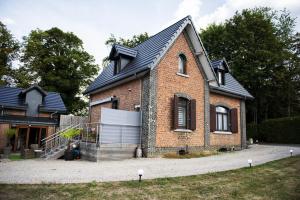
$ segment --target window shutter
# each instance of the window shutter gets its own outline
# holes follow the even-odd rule
[[[194,99],[193,98],[190,102],[190,129],[192,130],[196,130],[196,100]]]
[[[214,105],[210,104],[210,131],[212,132],[216,131],[216,109]]]
[[[237,133],[238,131],[238,118],[237,113],[238,115],[237,110],[237,108],[234,108],[230,110],[231,127],[231,132],[233,133]]]
[[[178,127],[178,104],[179,100],[178,96],[174,95],[173,110],[173,129],[177,129]]]

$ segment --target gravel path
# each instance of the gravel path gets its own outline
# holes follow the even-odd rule
[[[253,165],[256,165],[290,156],[289,152],[290,148],[294,150],[294,155],[300,154],[300,146],[276,145],[253,145],[248,149],[230,153],[225,153],[218,155],[208,157],[188,159],[171,159],[155,158],[133,159],[118,161],[105,161],[96,163],[85,161],[43,160],[28,160],[20,161],[0,162],[0,183],[19,183],[23,184],[48,183],[79,183],[95,181],[109,181],[132,180],[138,178],[137,173],[138,169],[144,169],[144,174],[143,178],[148,179],[163,177],[169,177],[184,176],[235,169],[248,166],[247,161],[250,157],[253,161]]]

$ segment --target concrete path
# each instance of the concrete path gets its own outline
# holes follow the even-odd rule
[[[184,176],[235,169],[248,166],[247,159],[253,159],[253,165],[257,165],[278,159],[290,156],[289,150],[294,149],[294,155],[300,154],[300,146],[276,145],[253,145],[248,149],[240,151],[207,157],[188,159],[170,159],[156,158],[132,159],[120,161],[105,161],[96,163],[85,161],[75,161],[53,160],[48,161],[40,160],[31,160],[4,162],[0,162],[0,183],[19,183],[23,184],[48,183],[79,183],[95,181],[110,181],[133,180],[138,178],[137,169],[144,169],[144,174],[143,178],[148,179],[164,177],[169,177]]]

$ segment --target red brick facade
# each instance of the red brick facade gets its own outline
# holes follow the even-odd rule
[[[110,97],[114,96],[119,99],[119,109],[123,110],[134,111],[135,107],[135,105],[140,105],[141,93],[142,81],[141,79],[137,79],[126,83],[122,85],[118,86],[115,87],[99,93],[91,94],[90,97],[90,101],[92,102]],[[103,107],[107,108],[111,108],[112,107],[112,103],[110,102],[109,102],[97,105],[91,107],[90,112],[90,122],[99,122],[100,120],[100,116],[102,106]]]
[[[241,133],[240,126],[238,126],[238,132],[236,133],[229,134],[225,134],[214,132],[213,131],[210,135],[210,145],[213,146],[237,146],[241,145]],[[234,98],[221,95],[212,93],[210,93],[210,104],[217,105],[223,105],[230,109],[235,108],[237,108],[238,112],[238,125],[240,125],[240,102],[241,100]]]
[[[191,146],[204,146],[204,80],[197,65],[192,52],[189,47],[185,37],[182,33],[168,51],[157,67],[157,118],[156,141],[156,147],[175,147],[188,145]],[[173,103],[172,103],[175,93],[183,93],[190,96],[191,98],[196,100],[196,130],[187,134],[172,131],[173,107]],[[186,66],[186,73],[189,77],[177,75],[178,69],[179,53],[183,53],[186,57],[187,61]]]
[[[147,129],[149,135],[154,129],[155,135],[154,148],[161,149],[166,148],[172,149],[185,146],[204,148],[205,144],[205,113],[207,113],[205,106],[205,87],[208,87],[201,70],[199,68],[193,53],[189,46],[188,40],[182,32],[160,61],[156,68],[156,75],[155,84],[150,81],[150,87],[153,87],[156,83],[156,88],[154,97],[155,97],[156,110],[154,120],[151,119],[151,124],[155,120],[155,125]],[[135,105],[142,105],[141,96],[145,93],[149,91],[149,88],[142,88],[143,83],[143,79],[138,79],[104,91],[90,94],[90,101],[93,102],[113,96],[119,98],[119,109],[124,110],[133,111]],[[181,132],[173,130],[173,100],[176,93],[183,94],[196,101],[196,130]],[[238,132],[233,134],[209,133],[207,132],[209,139],[208,145],[216,147],[229,146],[241,146],[240,109],[240,104],[241,100],[233,97],[210,93],[208,105],[221,103],[227,105],[231,109],[236,107],[238,115]],[[111,108],[111,102],[92,106],[90,109],[90,122],[99,122],[100,118],[101,108],[106,107]],[[186,60],[186,76],[178,74],[178,68],[179,54],[185,54]],[[153,148],[152,141],[148,138],[148,144],[151,143],[146,148]],[[144,116],[144,117],[150,125],[150,119]]]

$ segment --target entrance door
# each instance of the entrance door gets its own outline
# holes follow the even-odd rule
[[[16,150],[20,150],[23,148],[30,148],[30,145],[33,144],[38,144],[39,147],[41,147],[41,140],[45,138],[47,134],[47,129],[44,127],[19,127],[18,131],[17,140],[17,146]]]

